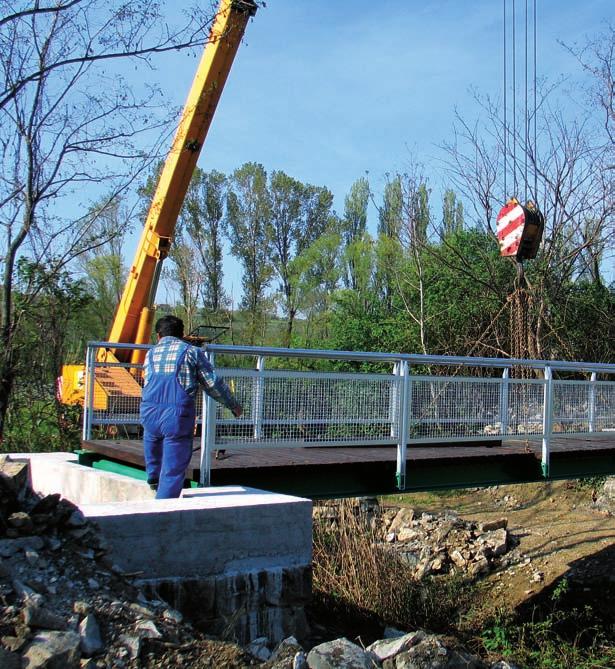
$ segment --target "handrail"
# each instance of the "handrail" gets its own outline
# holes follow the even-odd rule
[[[215,354],[241,355],[288,358],[306,358],[340,360],[363,362],[392,362],[405,361],[410,364],[423,365],[457,365],[475,367],[507,368],[516,367],[543,368],[547,366],[560,371],[588,371],[615,374],[615,364],[575,361],[544,360],[540,359],[530,360],[525,359],[415,354],[402,353],[362,352],[326,349],[310,349],[214,344],[208,344],[204,349]],[[147,350],[153,346],[145,344],[126,344],[101,341],[89,341],[88,346],[102,348]]]

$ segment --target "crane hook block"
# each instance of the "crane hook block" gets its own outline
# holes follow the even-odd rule
[[[523,206],[515,198],[511,198],[500,211],[497,217],[497,235],[501,256],[514,257],[518,262],[535,258],[541,241],[544,227],[544,217],[534,203],[529,201]]]

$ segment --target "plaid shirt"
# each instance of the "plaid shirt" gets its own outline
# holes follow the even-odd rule
[[[177,338],[169,336],[160,339],[157,345],[148,351],[145,359],[144,378],[144,385],[148,384],[148,373],[151,365],[155,373],[166,374],[175,374],[178,359],[187,345],[188,350],[179,369],[177,378],[181,386],[191,397],[195,397],[200,385],[208,395],[228,408],[233,409],[238,404],[225,382],[217,376],[213,368],[207,359],[203,350],[188,344]]]

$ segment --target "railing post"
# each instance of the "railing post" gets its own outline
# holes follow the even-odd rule
[[[262,435],[263,406],[264,396],[264,381],[263,372],[265,368],[265,356],[258,356],[256,365],[257,375],[253,388],[254,395],[252,405],[253,436],[256,440],[260,440]]]
[[[595,403],[596,398],[595,395],[596,390],[595,383],[596,385],[597,376],[596,372],[592,372],[590,379],[589,406],[589,432],[592,433],[596,431],[595,426],[595,414],[596,410]]]
[[[401,362],[400,372],[401,380],[401,387],[399,395],[400,415],[401,418],[400,423],[397,449],[396,480],[398,490],[405,491],[406,475],[406,455],[408,438],[410,414],[410,404],[411,398],[410,389],[409,366],[406,360]]]
[[[95,365],[96,357],[94,348],[88,345],[86,355],[86,373],[84,399],[83,432],[83,439],[87,440],[91,439],[92,424],[94,407],[95,369]]]
[[[509,397],[509,388],[510,368],[505,368],[502,374],[502,378],[500,394],[500,433],[502,437],[508,434],[508,419]]]
[[[543,477],[549,478],[550,456],[550,444],[552,432],[553,420],[553,378],[551,366],[545,365],[544,403],[543,424],[542,453],[541,465]]]
[[[398,433],[399,427],[398,423],[399,411],[399,401],[400,401],[398,388],[399,382],[397,378],[393,383],[389,401],[389,417],[391,424],[390,431],[390,435],[393,439]],[[393,374],[395,378],[400,376],[401,362],[396,360],[393,367]]]
[[[211,486],[211,460],[215,445],[216,427],[216,405],[215,400],[205,393],[203,393],[203,412],[201,434],[201,450],[200,473],[199,482],[201,486]],[[208,352],[209,363],[214,366],[214,352]]]

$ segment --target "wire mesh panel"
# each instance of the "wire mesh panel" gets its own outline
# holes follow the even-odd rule
[[[552,410],[553,418],[552,429],[554,433],[587,433],[591,431],[592,397],[593,391],[591,382],[581,381],[558,380],[553,382],[553,405]]]
[[[508,402],[507,433],[522,435],[541,435],[543,431],[544,411],[544,396],[545,380],[513,379],[508,381]]]
[[[237,370],[218,370],[232,388],[245,410],[239,421],[227,419],[229,415],[219,406],[217,410],[216,445],[239,442],[249,445],[288,445],[292,443],[304,445],[367,444],[396,443],[399,430],[395,417],[400,413],[391,411],[398,396],[399,378],[391,375],[361,374],[342,374],[284,371],[257,372]]]
[[[413,376],[410,381],[409,406],[409,436],[412,441],[440,441],[492,436],[499,433],[501,398],[500,394],[501,380],[463,377],[443,377]]]
[[[595,432],[615,432],[615,383],[611,382],[594,382],[594,405],[593,428]]]
[[[139,420],[139,415],[141,398],[142,366],[130,363],[96,362],[94,369],[93,402],[92,424],[104,425],[137,424]]]

